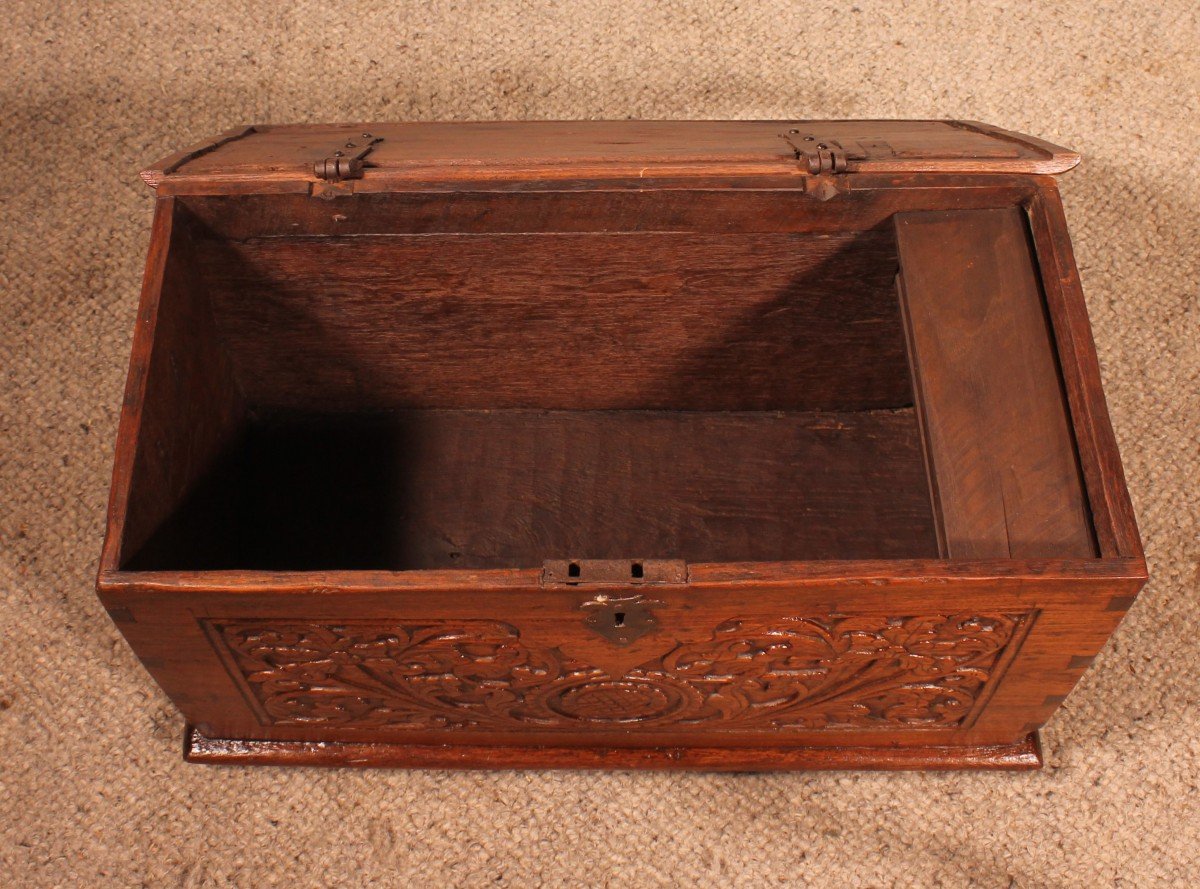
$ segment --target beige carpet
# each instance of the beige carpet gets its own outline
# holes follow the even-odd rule
[[[7,0],[0,16],[0,289],[0,886],[662,886],[1169,886],[1200,882],[1200,575],[1200,316],[1197,253],[1200,248],[1200,30],[1193,0],[1150,2],[793,3],[479,2],[43,2]],[[137,180],[139,164],[237,123],[396,118],[628,117],[966,117],[1027,131],[1081,150],[1085,161],[1063,184],[1115,425],[1154,578],[1106,650],[1045,732],[1048,768],[1034,775],[806,774],[755,776],[215,770],[180,762],[180,720],[120,639],[92,594],[117,416],[150,218],[150,193]]]

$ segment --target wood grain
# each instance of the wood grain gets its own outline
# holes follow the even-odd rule
[[[1061,200],[1053,180],[1028,200],[1027,209],[1049,313],[1053,327],[1084,478],[1089,495],[1092,518],[1102,556],[1144,560],[1144,553],[1129,493],[1125,485],[1122,464],[1103,393],[1100,369]]]
[[[157,209],[154,233],[156,247],[151,253],[134,346],[126,404],[132,418],[122,424],[113,490],[119,531],[112,539],[121,541],[121,559],[138,550],[233,440],[245,413],[228,356],[217,341],[212,309],[192,270],[195,264],[189,227],[180,219],[181,209],[167,198]]]
[[[946,554],[956,558],[1094,556],[1096,549],[1054,350],[1023,212],[1016,209],[947,211],[897,214],[896,223],[901,260],[900,284],[919,408],[923,421]]]
[[[477,409],[500,408],[729,410],[842,410],[901,407],[912,403],[898,309],[892,285],[897,263],[891,233],[723,235],[630,232],[621,234],[455,235],[264,238],[235,243],[208,241],[201,268],[209,281],[217,322],[248,400],[265,406],[349,410],[419,407]]]
[[[836,198],[820,202],[794,182],[775,180],[662,181],[542,183],[463,183],[437,188],[434,183],[414,191],[347,194],[320,200],[297,194],[184,195],[177,199],[193,221],[215,239],[235,242],[258,238],[342,237],[364,235],[630,233],[750,234],[775,233],[846,235],[870,230],[892,235],[894,213],[930,209],[990,209],[1023,204],[1038,194],[1038,180],[1031,177],[961,176],[947,184],[945,176],[910,174],[901,176],[855,176]]]
[[[795,147],[826,141],[844,146],[850,173],[953,172],[1058,173],[1078,163],[1077,153],[1010,132],[959,121],[793,121],[585,121],[376,123],[286,126],[255,125],[251,134],[200,154],[180,165],[177,155],[156,163],[142,174],[153,187],[166,181],[190,187],[236,184],[240,180],[260,183],[314,181],[313,164],[353,143],[366,142],[365,134],[384,139],[370,154],[362,181],[368,188],[395,188],[405,183],[468,178],[546,179],[731,175],[750,176],[779,171],[800,177],[808,169],[796,156]]]
[[[472,569],[539,566],[547,559],[682,559],[696,562],[916,557],[937,555],[915,417],[911,410],[820,414],[777,413],[453,411],[421,410],[355,421],[339,414],[268,419],[250,431],[237,452],[211,475],[142,553],[127,564],[132,569]]]

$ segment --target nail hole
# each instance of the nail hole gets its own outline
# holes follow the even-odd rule
[[[644,568],[642,562],[633,562],[631,566],[631,576],[634,578],[644,578]]]
[[[581,571],[579,563],[571,562],[568,567],[568,576],[574,578],[580,577]]]
[[[614,626],[619,628],[625,626],[625,616],[626,616],[624,612],[614,612]]]

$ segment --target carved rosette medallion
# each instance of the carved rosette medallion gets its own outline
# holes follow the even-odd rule
[[[562,655],[557,649],[530,648],[511,624],[481,620],[425,624],[364,621],[313,623],[270,620],[210,621],[208,628],[263,722],[274,725],[404,729],[561,730],[629,726],[680,730],[727,731],[957,727],[972,714],[1004,651],[1027,616],[1010,614],[900,616],[857,616],[725,621],[704,640],[676,644],[670,651],[619,676]]]

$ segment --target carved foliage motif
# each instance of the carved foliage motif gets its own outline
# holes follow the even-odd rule
[[[460,621],[424,625],[375,622],[305,623],[265,620],[217,621],[209,625],[266,721],[277,725],[317,725],[343,728],[529,730],[575,730],[626,725],[683,730],[692,725],[710,731],[955,727],[970,715],[1002,652],[1023,620],[1021,615],[988,614],[899,617],[862,616],[725,621],[704,641],[679,643],[669,652],[619,676],[562,655],[557,649],[534,649],[523,643],[516,627],[497,621]]]

